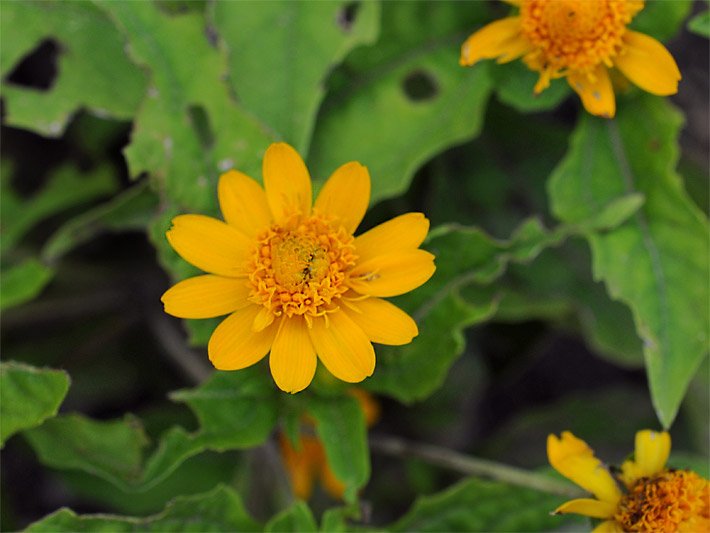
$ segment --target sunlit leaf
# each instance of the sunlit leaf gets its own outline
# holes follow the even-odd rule
[[[15,86],[4,80],[2,90],[6,105],[3,120],[6,124],[36,131],[46,136],[61,135],[67,123],[74,113],[83,108],[97,115],[128,119],[135,113],[145,90],[145,78],[143,72],[130,62],[125,53],[123,38],[109,19],[90,2],[27,1],[4,3],[0,27],[1,43],[3,51],[0,69],[4,77],[27,54],[45,40],[51,40],[58,49],[57,70],[56,78],[48,90]]]
[[[467,70],[458,65],[458,48],[473,21],[482,18],[487,8],[483,3],[461,4],[457,2],[442,2],[435,4],[412,2],[385,2],[383,6],[381,36],[376,47],[359,49],[350,65],[352,69],[367,67],[364,71],[344,74],[346,81],[340,80],[338,90],[331,92],[326,99],[316,128],[308,159],[314,177],[321,182],[339,166],[348,161],[356,160],[368,167],[372,178],[372,202],[396,195],[406,190],[416,170],[434,155],[453,145],[474,137],[479,132],[491,87],[491,83],[486,64]],[[428,20],[424,26],[413,21]]]
[[[64,371],[38,368],[14,362],[2,362],[0,366],[0,445],[4,445],[6,439],[19,431],[28,429],[38,425],[47,419],[55,415],[68,390],[70,381],[68,374]]]
[[[72,510],[64,508],[29,526],[26,531],[31,532],[91,532],[100,531],[113,532],[144,531],[159,532],[180,530],[197,532],[212,531],[256,531],[261,527],[247,512],[238,494],[231,488],[220,485],[210,492],[195,496],[179,497],[169,503],[161,513],[147,517],[132,517],[109,515],[78,515]]]
[[[154,181],[158,190],[165,193],[168,199],[182,208],[205,213],[216,211],[216,183],[220,173],[234,167],[257,176],[262,154],[272,137],[266,133],[266,128],[240,107],[233,97],[224,79],[227,69],[225,52],[210,41],[204,18],[200,13],[190,12],[171,16],[163,13],[154,2],[106,2],[98,3],[115,21],[127,38],[131,58],[149,71],[149,86],[146,98],[136,116],[130,144],[125,151],[130,173],[135,177],[146,171]]]
[[[612,297],[626,303],[633,311],[637,332],[644,342],[644,353],[651,392],[659,418],[666,428],[673,421],[688,384],[708,350],[707,326],[708,322],[708,222],[684,191],[681,178],[674,172],[678,152],[677,139],[681,123],[680,115],[664,101],[648,96],[622,102],[617,119],[611,122],[583,115],[571,142],[570,152],[551,178],[549,184],[552,208],[557,217],[566,222],[590,217],[620,197],[639,192],[647,198],[642,209],[615,230],[588,234],[595,278],[604,280]]]
[[[216,2],[213,6],[214,25],[228,47],[230,80],[241,103],[259,118],[281,139],[291,144],[301,153],[307,152],[317,110],[324,95],[325,79],[333,67],[339,63],[353,47],[373,42],[378,34],[379,4],[375,2],[352,3],[346,0],[323,2],[294,2],[287,0],[265,2],[244,1],[236,2]]]

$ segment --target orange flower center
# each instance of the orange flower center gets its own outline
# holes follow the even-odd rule
[[[694,472],[681,470],[664,470],[655,476],[638,480],[621,500],[614,518],[623,527],[624,531],[644,532],[661,531],[668,533],[684,531],[710,531],[710,483]]]
[[[353,236],[348,234],[340,225],[336,227],[330,224],[328,219],[318,214],[305,217],[295,214],[284,223],[275,224],[257,236],[257,244],[247,265],[248,276],[251,286],[250,301],[265,306],[277,316],[284,314],[288,316],[299,315],[319,316],[337,309],[336,301],[348,290],[345,281],[356,260]]]
[[[565,73],[561,70],[568,69],[588,72],[601,63],[612,66],[612,59],[621,48],[623,35],[627,25],[643,6],[643,0],[523,0],[521,6],[522,28],[523,33],[535,47],[535,51],[525,57],[525,61],[531,69],[539,71],[548,71],[551,78],[562,77]]]

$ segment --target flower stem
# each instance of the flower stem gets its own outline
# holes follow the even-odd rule
[[[370,439],[370,447],[373,451],[392,456],[417,458],[426,462],[464,474],[484,477],[509,484],[532,489],[547,493],[573,498],[584,496],[582,491],[572,484],[547,477],[547,476],[493,461],[472,457],[441,447],[408,441],[394,437],[372,435]]]

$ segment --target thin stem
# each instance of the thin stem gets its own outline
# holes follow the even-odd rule
[[[584,496],[583,491],[568,483],[549,478],[539,474],[493,461],[471,457],[442,447],[408,441],[389,436],[370,436],[370,446],[373,451],[397,457],[408,457],[420,459],[426,462],[464,474],[484,477],[518,486],[534,489],[543,492],[573,498]]]
[[[148,321],[148,325],[152,332],[158,340],[163,348],[165,354],[183,374],[187,378],[195,385],[202,383],[212,373],[210,368],[203,362],[204,357],[186,346],[184,338],[174,325],[170,319],[162,314],[157,313],[150,316]]]

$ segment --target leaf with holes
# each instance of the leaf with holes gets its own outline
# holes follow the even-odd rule
[[[6,106],[3,120],[6,124],[35,131],[46,136],[59,136],[74,113],[84,108],[97,115],[128,119],[135,113],[145,90],[145,75],[126,57],[123,38],[109,19],[90,2],[28,1],[4,3],[0,26],[0,41],[3,51],[0,69],[5,77],[19,64],[20,60],[43,42],[54,43],[43,47],[50,56],[54,46],[57,55],[56,78],[46,90],[16,85],[6,78],[1,87]]]
[[[324,94],[325,79],[333,67],[340,63],[347,53],[356,46],[373,43],[378,34],[380,4],[373,2],[356,3],[345,0],[325,2],[294,2],[286,0],[268,2],[216,2],[213,6],[214,25],[228,47],[230,80],[241,103],[264,122],[277,137],[291,144],[301,153],[307,152],[317,111]]]
[[[224,79],[227,70],[226,53],[210,41],[203,14],[190,12],[171,16],[165,13],[153,2],[114,2],[102,1],[97,4],[111,16],[128,40],[131,58],[150,72],[147,97],[136,116],[131,142],[125,151],[130,173],[134,177],[148,171],[160,192],[181,209],[204,213],[216,213],[216,184],[219,173],[233,167],[254,174],[259,168],[262,153],[272,139],[266,128],[241,108],[231,95]]]
[[[89,515],[78,515],[72,510],[64,508],[30,525],[26,531],[34,533],[45,532],[82,532],[109,531],[113,532],[146,531],[156,532],[181,530],[198,531],[256,531],[261,527],[247,512],[238,494],[231,488],[221,485],[209,492],[193,496],[181,496],[170,502],[162,512],[156,515],[145,517],[134,517],[103,514]]]
[[[458,65],[458,51],[463,31],[488,13],[484,3],[467,4],[464,10],[459,3],[440,3],[435,6],[417,2],[385,2],[382,6],[382,22],[381,37],[376,46],[354,51],[333,84],[334,88],[324,102],[308,156],[309,167],[320,182],[345,161],[357,160],[369,168],[372,179],[372,202],[400,194],[407,188],[416,170],[434,155],[453,145],[472,138],[479,132],[491,88],[491,82],[486,65],[467,70]],[[420,20],[428,20],[423,27]]]
[[[642,193],[647,200],[638,213],[616,229],[604,232],[592,232],[587,235],[593,256],[594,278],[604,280],[611,296],[624,302],[632,309],[637,332],[644,342],[644,353],[652,398],[660,421],[667,428],[672,423],[689,382],[708,350],[708,222],[686,194],[681,178],[673,171],[678,155],[678,136],[682,120],[680,115],[664,100],[645,95],[622,103],[616,121],[607,121],[583,115],[572,138],[570,151],[549,180],[549,192],[553,211],[558,218],[569,223],[592,216],[623,195]]]
[[[0,446],[4,445],[6,439],[18,432],[38,425],[47,419],[55,415],[68,390],[70,381],[68,374],[60,370],[45,369],[37,368],[14,362],[3,363],[0,366]]]
[[[420,497],[409,511],[400,519],[386,528],[390,531],[421,531],[425,532],[452,531],[537,531],[550,530],[571,520],[556,516],[551,516],[551,512],[561,503],[560,497],[490,481],[472,478],[461,482],[438,494]]]

